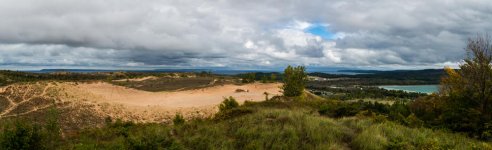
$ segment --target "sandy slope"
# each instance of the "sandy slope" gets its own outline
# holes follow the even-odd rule
[[[227,85],[217,86],[200,89],[168,92],[149,92],[110,84],[105,82],[91,83],[80,83],[68,82],[58,83],[43,82],[39,83],[34,83],[16,84],[0,88],[0,97],[2,101],[1,105],[8,105],[0,111],[0,118],[9,116],[24,115],[32,115],[51,106],[52,100],[56,100],[56,106],[68,113],[63,115],[65,119],[76,124],[84,124],[88,119],[97,120],[107,117],[116,118],[138,122],[170,122],[176,113],[182,113],[186,118],[205,117],[210,117],[218,111],[217,106],[222,102],[224,97],[232,96],[242,103],[246,100],[257,101],[265,100],[264,92],[268,92],[270,97],[280,94],[280,88],[281,84],[277,83],[273,84],[260,84],[260,83],[241,85]],[[236,92],[236,89],[242,89],[250,92]],[[93,118],[86,118],[91,115]]]
[[[232,96],[240,102],[247,100],[251,100],[256,101],[265,99],[264,92],[268,92],[271,95],[280,95],[280,88],[281,84],[258,84],[260,83],[243,85],[229,85],[217,86],[201,89],[181,91],[171,92],[150,92],[133,89],[120,86],[117,86],[105,83],[94,83],[92,84],[80,84],[75,87],[78,92],[83,91],[99,97],[99,98],[93,100],[101,102],[115,103],[133,106],[160,106],[172,108],[177,108],[200,107],[207,106],[212,107],[220,103],[224,97]],[[235,92],[236,89],[242,89],[250,91],[248,92]]]
[[[130,81],[138,81],[151,80],[158,79],[158,77],[152,76],[145,76],[147,77],[138,78],[130,79],[126,79],[112,80],[115,81],[123,82]]]
[[[224,97],[232,96],[237,99],[240,104],[246,100],[255,101],[260,101],[265,99],[264,91],[269,93],[269,97],[280,95],[280,88],[281,84],[260,84],[260,83],[241,85],[229,85],[217,86],[200,89],[182,91],[164,92],[148,92],[101,82],[99,83],[87,83],[75,85],[65,86],[66,95],[63,99],[71,101],[82,101],[97,105],[97,113],[117,118],[142,122],[157,122],[168,121],[177,113],[183,114],[186,118],[201,117],[208,117],[214,114],[217,110],[217,106],[222,102]],[[246,90],[249,92],[236,92],[236,88]]]

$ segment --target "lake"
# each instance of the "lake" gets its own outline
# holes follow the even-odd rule
[[[381,88],[389,90],[401,90],[409,92],[413,92],[426,93],[430,94],[436,92],[438,92],[439,86],[440,85],[390,85],[388,86],[378,86]]]

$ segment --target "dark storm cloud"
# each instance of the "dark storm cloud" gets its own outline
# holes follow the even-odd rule
[[[105,1],[93,0],[84,1],[78,0],[0,0],[0,55],[0,64],[11,66],[91,66],[107,67],[120,66],[136,67],[143,66],[243,66],[247,67],[280,66],[288,64],[297,64],[323,66],[436,66],[458,62],[464,55],[463,48],[467,38],[475,34],[492,31],[492,4],[486,0],[459,1],[445,0],[428,1],[378,0],[374,1],[354,0],[315,0],[306,2],[301,0],[277,1],[254,0],[250,1],[199,1],[183,0],[157,1],[109,0]],[[324,39],[305,30],[314,24],[324,24],[334,36],[334,40]]]

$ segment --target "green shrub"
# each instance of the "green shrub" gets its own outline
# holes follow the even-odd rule
[[[105,124],[105,125],[109,125],[112,124],[113,120],[112,117],[108,116],[107,117],[106,116],[104,120]]]
[[[411,127],[422,127],[424,124],[424,122],[418,118],[412,113],[412,114],[407,117],[406,120],[408,126]]]
[[[144,124],[135,124],[118,120],[114,123],[101,128],[93,128],[84,130],[74,139],[70,139],[73,143],[64,144],[67,146],[59,149],[125,149],[140,150],[177,149],[183,149],[183,147],[173,136],[172,129],[166,125],[150,123]]]
[[[56,149],[61,139],[61,127],[58,120],[59,118],[59,113],[57,107],[50,107],[45,116],[44,115],[45,122],[42,124],[37,123],[26,120],[23,118],[19,117],[11,119],[4,119],[0,121],[0,149]]]
[[[43,138],[45,138],[41,132],[40,126],[32,124],[28,122],[19,120],[15,120],[13,123],[9,123],[4,126],[1,134],[0,132],[0,149],[8,150],[29,149],[43,149]]]
[[[346,149],[342,141],[350,139],[350,130],[338,124],[333,119],[317,116],[310,115],[309,111],[299,110],[263,109],[249,114],[231,118],[227,120],[217,121],[213,123],[209,122],[189,123],[177,133],[181,133],[178,137],[187,137],[182,139],[184,145],[191,149]],[[242,107],[230,110],[234,110],[245,109]]]
[[[360,119],[346,119],[341,121],[351,124],[357,124],[361,132],[354,137],[351,146],[357,149],[490,149],[490,144],[481,142],[467,137],[466,136],[442,131],[423,128],[411,128],[389,121],[381,123],[368,123]]]
[[[159,126],[153,125],[149,125],[151,126],[142,126],[138,128],[132,129],[132,131],[130,135],[126,138],[128,145],[128,149],[141,150],[156,150],[165,148],[166,149],[183,149],[181,145],[173,138],[169,135],[171,129],[167,128],[163,128]]]
[[[80,130],[76,135],[66,136],[64,140],[55,141],[55,147],[50,147],[45,144],[48,139],[46,135],[51,128],[46,125],[36,125],[20,122],[5,123],[3,119],[0,123],[0,149],[137,149],[265,149],[414,149],[491,149],[490,143],[475,140],[463,135],[425,128],[410,128],[387,119],[384,113],[379,113],[379,106],[364,102],[350,103],[321,100],[299,101],[287,101],[273,100],[261,102],[248,102],[241,106],[229,104],[232,98],[227,98],[227,102],[223,102],[223,109],[215,115],[215,119],[205,118],[188,120],[187,122],[178,126],[171,126],[166,124],[148,123],[135,123],[118,120],[103,127]],[[358,111],[356,116],[349,117],[331,118],[320,115],[315,111],[333,113],[338,107],[353,108]],[[404,119],[410,125],[421,123],[415,115],[411,114]],[[175,124],[180,124],[182,117],[178,113],[172,122]],[[392,112],[403,112],[405,111],[395,111],[388,109]]]
[[[174,118],[173,120],[173,124],[176,125],[181,125],[185,123],[185,119],[184,118],[181,114],[177,113]]]
[[[239,107],[241,108],[234,108],[219,112],[220,113],[215,114],[214,119],[217,120],[223,120],[237,117],[242,116],[244,115],[253,113],[253,110],[249,108],[243,107]]]
[[[222,111],[228,110],[234,108],[238,107],[239,105],[237,101],[231,96],[228,98],[224,98],[224,100],[219,106],[219,110]]]
[[[57,141],[61,140],[61,135],[62,131],[61,130],[61,126],[59,122],[59,113],[58,109],[54,106],[48,110],[48,111],[46,115],[46,121],[44,126],[45,132],[45,136],[44,144],[47,149],[53,149],[56,147],[57,147],[58,142]]]

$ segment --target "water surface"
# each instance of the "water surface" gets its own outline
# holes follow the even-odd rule
[[[389,85],[387,86],[378,86],[381,88],[389,90],[401,90],[409,92],[413,92],[424,93],[430,94],[436,92],[438,92],[439,86],[440,85]]]

